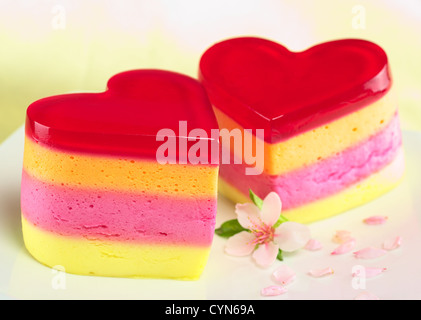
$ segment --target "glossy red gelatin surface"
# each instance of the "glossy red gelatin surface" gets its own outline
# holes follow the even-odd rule
[[[265,142],[276,143],[329,122],[359,109],[377,100],[389,90],[391,83],[387,56],[381,47],[369,41],[352,39],[340,40],[323,43],[302,52],[292,52],[279,44],[265,39],[248,37],[231,39],[215,44],[204,53],[200,61],[199,80],[204,84],[213,105],[235,120],[245,129],[265,129]]]
[[[179,134],[179,121],[187,121],[187,130],[199,128],[206,132],[208,144],[215,142],[211,137],[211,130],[218,127],[210,102],[202,85],[195,79],[173,72],[158,70],[134,70],[121,73],[111,78],[108,83],[108,90],[102,93],[87,93],[59,95],[39,100],[30,105],[27,111],[26,130],[27,136],[50,147],[62,149],[74,152],[93,153],[117,156],[124,156],[146,158],[155,158],[158,147],[165,142],[156,140],[156,135],[162,129],[173,129],[178,144],[181,139],[188,140],[184,133]],[[216,164],[209,151],[209,163]],[[188,149],[196,141],[186,141]],[[183,152],[177,145],[177,157]]]

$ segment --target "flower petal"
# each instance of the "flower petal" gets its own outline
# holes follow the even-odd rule
[[[261,291],[261,295],[264,296],[275,296],[283,294],[287,292],[287,289],[281,286],[268,286],[270,287],[263,288]]]
[[[246,203],[242,204],[238,204],[235,206],[235,210],[239,224],[244,228],[249,229],[255,229],[255,227],[261,225],[260,212],[260,211],[257,206],[251,203]]]
[[[338,230],[340,231],[336,231],[336,232],[332,239],[333,242],[340,244],[344,243],[352,239],[354,239],[349,231],[343,230]]]
[[[254,252],[252,256],[258,265],[262,267],[267,267],[273,264],[274,260],[275,261],[279,251],[279,247],[275,244],[270,242],[270,243],[261,244]]]
[[[331,255],[338,255],[347,253],[354,249],[356,242],[354,239],[352,239],[340,245],[335,249],[331,253]]]
[[[374,216],[367,218],[363,220],[363,222],[369,225],[377,225],[385,223],[387,221],[388,217],[382,216]]]
[[[305,246],[310,239],[311,235],[309,228],[305,225],[298,223],[289,221],[283,223],[275,230],[275,234],[274,241],[278,244],[280,249],[286,252],[291,252],[299,249]]]
[[[274,192],[270,192],[265,198],[263,201],[261,212],[260,211],[262,221],[267,225],[269,226],[273,226],[278,220],[281,214],[282,207],[282,203],[280,198],[278,194]]]
[[[330,275],[334,273],[334,270],[330,267],[325,267],[327,268],[317,269],[313,269],[308,272],[308,274],[314,277],[322,277],[328,275]]]
[[[295,280],[296,276],[296,274],[289,266],[285,265],[282,265],[274,271],[273,275],[276,281],[282,284],[282,285],[286,285],[290,283]]]
[[[381,300],[378,297],[371,293],[367,292],[363,292],[359,294],[355,298],[354,300]]]
[[[322,249],[323,246],[322,246],[321,242],[315,239],[310,239],[307,243],[304,248],[307,250],[312,251],[314,251]]]
[[[366,267],[365,267],[361,273],[360,270],[358,270],[352,274],[353,277],[357,277],[370,278],[374,277],[382,273],[388,269],[385,268]]]
[[[253,234],[246,231],[243,231],[233,236],[228,239],[226,244],[225,251],[227,253],[234,256],[246,256],[252,253],[256,245],[252,242],[255,238]]]
[[[388,250],[388,251],[393,250],[401,246],[402,241],[402,237],[398,236],[392,239],[389,239],[385,241],[384,241],[383,245],[383,249]]]
[[[356,258],[365,259],[372,259],[377,258],[386,254],[387,252],[385,250],[373,247],[368,247],[355,252],[354,251],[354,255]]]

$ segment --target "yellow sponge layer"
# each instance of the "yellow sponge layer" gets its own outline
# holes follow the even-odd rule
[[[364,180],[337,193],[325,198],[309,203],[306,205],[288,210],[283,210],[282,214],[292,221],[303,223],[308,223],[327,218],[361,205],[374,199],[394,188],[401,180],[404,175],[405,167],[404,151],[402,147],[393,162],[388,165],[378,172],[373,174]],[[220,178],[219,181],[219,192],[235,203],[243,203],[250,202],[249,198],[227,182]]]
[[[183,280],[195,280],[199,278],[207,262],[210,251],[210,247],[151,245],[94,240],[61,236],[55,235],[39,228],[22,217],[22,225],[25,245],[29,252],[41,263],[50,267],[60,266],[67,273],[82,275],[117,277],[136,278],[167,278]]]
[[[40,181],[56,184],[62,184],[68,186],[84,187],[109,190],[121,190],[135,192],[145,192],[166,195],[192,197],[215,197],[217,193],[218,166],[169,164],[163,165],[151,160],[125,159],[93,155],[75,154],[49,148],[35,142],[30,138],[26,137],[25,144],[24,160],[23,165],[26,172]]]
[[[381,130],[390,123],[397,110],[397,107],[392,90],[383,97],[374,103],[360,110],[331,122],[327,125],[319,127],[315,129],[293,137],[285,141],[273,144],[264,142],[264,159],[257,160],[257,165],[260,163],[264,164],[263,172],[269,175],[279,175],[301,167],[313,164],[323,159],[331,156],[363,141]],[[240,129],[246,135],[252,135],[243,129],[249,129],[244,128],[217,108],[214,109],[220,128],[225,128],[230,131],[236,128]],[[236,153],[236,149],[230,144],[230,150],[237,157],[241,159],[244,155]],[[253,146],[257,145],[254,134],[249,140],[253,141]]]

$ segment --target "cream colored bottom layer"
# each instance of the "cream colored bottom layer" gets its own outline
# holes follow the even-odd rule
[[[281,212],[290,220],[302,223],[308,223],[327,218],[361,205],[370,201],[376,198],[394,188],[401,180],[404,174],[405,167],[404,150],[401,148],[394,161],[380,171],[372,175],[366,179],[331,196],[308,204],[303,206]],[[241,203],[250,202],[247,196],[242,193],[224,180],[219,178],[219,192],[229,199],[236,203]]]
[[[211,247],[205,247],[134,244],[114,242],[106,242],[98,240],[79,239],[57,235],[44,231],[22,218],[22,224],[25,246],[34,258],[43,264],[52,267],[59,267],[67,273],[82,275],[136,278],[167,278],[183,280],[195,280],[199,278],[207,262]]]

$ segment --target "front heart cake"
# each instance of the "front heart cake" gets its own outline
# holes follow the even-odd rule
[[[400,181],[404,171],[404,160],[397,106],[391,92],[391,77],[386,53],[377,45],[368,41],[351,39],[334,41],[321,44],[302,52],[292,52],[280,45],[269,40],[248,37],[231,39],[215,44],[204,53],[200,62],[199,78],[206,88],[221,128],[230,130],[240,129],[245,140],[264,143],[263,153],[256,155],[255,174],[245,175],[246,160],[241,148],[235,148],[231,143],[222,141],[221,149],[237,160],[227,164],[222,164],[220,170],[220,192],[236,202],[248,202],[249,188],[262,198],[272,191],[279,193],[283,203],[283,214],[293,220],[301,222],[309,222],[328,217],[367,202],[388,191]],[[257,129],[265,129],[261,137],[256,136]]]
[[[184,134],[165,137],[156,136],[162,129],[178,132],[179,124],[184,123],[190,128],[200,129],[210,137],[211,131],[219,129],[205,90],[198,81],[180,74],[156,70],[135,70],[119,74],[110,79],[107,92],[70,94],[42,99],[30,105],[27,111],[26,132],[21,198],[23,234],[26,247],[33,256],[42,263],[51,267],[60,266],[67,272],[76,274],[121,277],[145,277],[187,279],[197,279],[206,265],[214,232],[216,208],[218,162],[192,163],[187,158],[186,149],[177,148],[177,152],[169,156],[177,158],[164,165],[157,158],[157,151],[163,140],[173,138],[177,145],[189,146],[194,142]],[[205,139],[208,144],[218,143],[218,139]],[[178,159],[186,159],[182,164]]]

